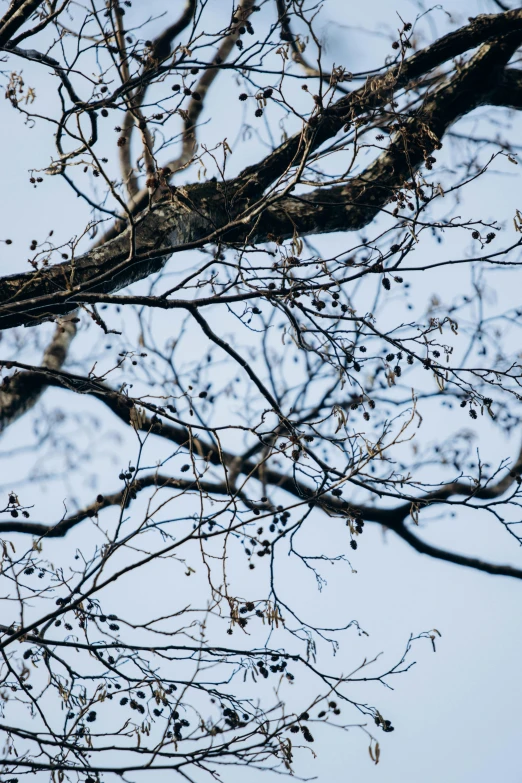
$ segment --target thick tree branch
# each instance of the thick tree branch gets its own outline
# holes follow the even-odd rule
[[[23,24],[26,22],[39,6],[43,4],[43,0],[25,0],[25,2],[13,2],[5,15],[0,21],[0,49],[4,47]]]
[[[96,517],[100,511],[112,506],[128,507],[139,492],[147,488],[153,487],[158,489],[169,488],[184,492],[193,490],[199,493],[229,495],[230,489],[225,483],[202,481],[198,479],[184,480],[156,474],[152,474],[132,481],[123,490],[107,495],[98,495],[99,499],[71,515],[66,516],[55,525],[48,525],[38,522],[13,520],[0,522],[0,533],[21,533],[50,538],[63,537],[74,527],[86,519]]]
[[[12,376],[9,381],[0,388],[0,433],[8,426],[34,406],[46,388],[45,376],[33,373],[25,372]],[[75,323],[71,320],[65,320],[57,325],[54,335],[44,353],[41,367],[53,370],[59,370],[65,362],[70,344],[76,333]]]
[[[489,97],[489,103],[492,105],[514,109],[518,110],[522,109],[522,71],[518,69],[505,69],[498,82],[496,89],[492,91]]]
[[[393,66],[380,76],[370,80],[361,88],[352,92],[309,119],[303,132],[297,133],[281,145],[263,160],[245,169],[238,178],[234,189],[237,197],[243,199],[261,195],[265,189],[286,171],[299,162],[299,158],[305,149],[308,153],[316,149],[339,132],[347,121],[352,120],[392,100],[395,91],[402,89],[447,61],[460,55],[493,37],[522,29],[522,10],[513,10],[506,14],[483,15],[471,20],[469,25],[447,35],[404,61]],[[132,209],[134,213],[146,207],[149,192],[144,188],[134,199]],[[170,163],[167,168],[177,169],[185,159],[183,152],[179,159]],[[116,227],[107,233],[107,238],[113,238],[121,229]],[[191,110],[201,109],[191,103]]]
[[[419,553],[427,555],[436,559],[444,561],[494,575],[506,576],[518,579],[522,579],[522,570],[508,565],[495,564],[475,558],[470,557],[447,551],[429,544],[421,540],[404,524],[392,528],[395,533]]]
[[[296,134],[260,162],[245,169],[240,178],[243,182],[243,193],[260,193],[297,161],[306,142],[311,152],[338,133],[347,121],[351,121],[363,114],[393,100],[394,93],[448,61],[480,45],[490,39],[522,30],[522,8],[502,14],[483,15],[470,20],[470,24],[443,37],[404,61],[393,66],[381,75],[367,81],[367,83],[311,118],[303,133]]]
[[[274,198],[269,206],[247,206],[245,212],[231,222],[226,206],[224,186],[216,181],[195,186],[179,192],[147,213],[123,234],[71,263],[57,265],[47,270],[0,279],[0,329],[23,324],[30,325],[72,311],[75,305],[74,294],[86,291],[114,291],[160,270],[172,252],[222,239],[239,243],[247,241],[263,242],[274,235],[289,239],[297,232],[302,235],[359,229],[368,224],[393,195],[394,189],[410,178],[426,157],[438,146],[446,130],[460,117],[479,106],[490,103],[503,69],[520,43],[521,34],[517,33],[482,47],[469,63],[430,97],[421,109],[392,140],[389,149],[378,157],[363,174],[344,185],[327,189],[321,188],[302,196]]]
[[[367,522],[375,522],[392,531],[418,551],[431,557],[489,573],[522,579],[522,570],[506,565],[497,565],[437,548],[419,539],[405,523],[411,512],[412,504],[422,508],[443,503],[453,496],[463,496],[468,500],[492,500],[506,494],[514,482],[516,473],[522,469],[522,448],[509,471],[495,483],[473,487],[460,482],[451,483],[423,496],[409,498],[399,506],[384,508],[358,504],[352,508],[349,503],[324,491],[320,493],[291,476],[248,459],[243,460],[234,454],[214,447],[200,438],[194,440],[188,428],[176,426],[168,422],[144,416],[137,427],[144,432],[158,435],[189,450],[193,447],[207,463],[256,479],[262,479],[266,485],[286,491],[301,501],[310,502],[327,512],[339,515],[354,513]],[[137,426],[131,412],[135,402],[102,383],[68,373],[37,368],[26,371],[28,375],[46,375],[47,384],[96,397],[105,404],[127,425]],[[103,508],[120,503],[129,497],[127,489],[122,492],[112,494],[53,525],[45,525],[33,522],[11,521],[0,523],[0,533],[17,532],[61,538],[73,527]],[[152,475],[138,480],[135,492],[153,485],[185,490],[198,487],[202,492],[234,495],[246,502],[245,492],[232,493],[228,482],[205,482]],[[22,368],[27,366],[14,363]]]
[[[382,67],[349,74],[341,64],[325,74],[315,23],[320,4],[289,0],[238,0],[216,19],[210,0],[180,0],[168,18],[128,0],[71,4],[69,0],[4,0],[0,45],[9,80],[6,98],[26,125],[54,128],[55,155],[47,168],[29,168],[30,185],[41,189],[54,173],[94,210],[87,228],[71,228],[67,255],[49,236],[30,241],[29,273],[0,277],[0,330],[52,321],[58,326],[43,356],[25,364],[22,331],[7,337],[9,354],[0,361],[0,433],[51,388],[57,428],[41,408],[30,416],[36,439],[3,446],[5,500],[0,512],[0,551],[7,614],[0,627],[6,718],[5,775],[16,775],[18,768],[96,773],[132,771],[132,755],[151,756],[139,769],[170,768],[187,780],[200,773],[216,774],[223,763],[292,774],[293,738],[313,742],[307,720],[330,722],[346,702],[383,730],[394,730],[376,706],[352,700],[350,682],[380,681],[410,668],[406,657],[416,637],[434,641],[437,631],[411,636],[400,661],[383,673],[366,671],[372,659],[344,678],[306,663],[317,639],[337,646],[338,633],[360,624],[342,617],[326,628],[304,615],[282,594],[279,567],[288,556],[321,586],[332,563],[354,564],[379,533],[391,532],[417,553],[475,571],[522,580],[521,558],[495,564],[495,554],[447,537],[432,545],[442,519],[460,527],[462,513],[521,546],[522,446],[510,462],[507,444],[499,461],[481,439],[492,426],[501,438],[521,429],[521,367],[517,341],[521,312],[511,300],[501,309],[488,297],[490,271],[517,273],[519,241],[502,241],[500,221],[483,198],[470,216],[466,194],[498,174],[495,160],[516,163],[507,111],[490,110],[495,131],[470,135],[456,122],[483,106],[522,109],[522,8],[476,19],[411,56],[420,25],[403,20]],[[120,421],[109,455],[108,495],[95,490],[77,501],[72,479],[104,469],[97,456],[110,431],[91,436],[74,410],[92,413],[111,429],[109,409]],[[271,683],[294,681],[297,661],[319,678],[319,690],[295,711],[285,695],[264,705]],[[219,117],[197,146],[209,90],[221,69],[227,71]],[[102,330],[81,330],[77,372],[64,370],[80,307]],[[192,574],[208,598],[172,607],[169,590]],[[204,642],[200,632],[221,627],[241,637],[245,654]],[[277,653],[248,640],[271,629],[290,636],[292,651],[281,640]],[[249,154],[247,169],[232,168],[227,140]],[[261,569],[266,590],[252,593],[244,569]],[[35,449],[36,469],[16,476],[16,463]],[[464,288],[446,274],[458,264],[472,273]],[[0,238],[7,255],[21,246],[7,230]],[[57,101],[47,102],[41,91],[49,79],[58,87]],[[30,707],[33,727],[19,728],[21,707]],[[463,141],[436,155],[454,129]],[[48,547],[73,554],[75,562],[49,557]],[[147,612],[136,618],[125,584]],[[40,490],[50,490],[60,507],[39,502]],[[201,166],[197,180],[188,184],[186,169]],[[342,231],[318,244],[305,237]],[[377,763],[379,745],[371,732],[370,754]],[[16,46],[24,37],[36,41],[34,51]],[[423,434],[426,419],[437,424],[427,441]],[[78,255],[89,233],[97,245]],[[404,549],[389,552],[397,569]],[[118,147],[123,177],[114,174]],[[414,283],[430,273],[434,286]],[[522,215],[516,210],[514,229],[521,232]],[[306,645],[304,657],[293,653],[296,644]],[[112,220],[98,233],[101,214]],[[466,249],[454,257],[454,239]],[[241,693],[233,683],[244,674]]]
[[[30,325],[51,319],[75,309],[68,304],[48,307],[47,303],[57,297],[59,302],[66,302],[75,291],[84,288],[88,290],[113,291],[149,276],[163,267],[167,256],[177,247],[187,246],[212,232],[214,222],[212,208],[203,216],[193,211],[178,198],[171,203],[164,203],[155,207],[141,217],[131,229],[107,243],[88,252],[71,263],[61,264],[33,273],[9,276],[0,280],[0,298],[9,312],[19,311],[20,315],[7,318],[4,322],[5,328],[23,324]],[[196,190],[200,196],[205,190],[205,186],[201,186]],[[17,303],[22,295],[24,304]],[[212,195],[215,196],[215,188],[211,187]],[[167,246],[169,250],[165,251],[160,248]],[[22,315],[20,305],[26,312]]]

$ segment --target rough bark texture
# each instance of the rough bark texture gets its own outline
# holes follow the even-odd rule
[[[13,2],[5,15],[0,22],[0,48],[4,48],[9,41],[23,24],[26,22],[39,6],[43,5],[43,0],[25,0],[21,2]]]
[[[0,329],[33,325],[73,311],[84,292],[113,292],[160,270],[174,251],[200,246],[218,239],[237,244],[266,241],[271,237],[290,238],[296,233],[302,235],[358,230],[371,222],[388,201],[396,188],[401,186],[439,145],[448,128],[461,117],[479,106],[488,104],[516,106],[520,103],[521,80],[519,71],[504,69],[520,42],[522,33],[512,32],[501,39],[484,44],[468,64],[435,91],[404,127],[395,134],[388,148],[361,174],[342,186],[317,189],[301,195],[285,195],[262,199],[264,189],[300,160],[301,149],[310,152],[335,134],[349,117],[367,110],[377,102],[383,102],[382,90],[395,88],[424,70],[494,34],[499,24],[504,30],[507,19],[511,30],[522,27],[522,10],[501,17],[477,18],[465,32],[455,33],[438,42],[435,51],[415,55],[400,74],[390,70],[391,77],[339,100],[333,108],[319,114],[304,130],[252,169],[247,169],[236,179],[226,184],[211,182],[171,190],[166,198],[143,213],[121,234],[75,260],[31,273],[0,278]]]

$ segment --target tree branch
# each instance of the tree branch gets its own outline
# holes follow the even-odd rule
[[[496,106],[509,108],[518,110],[522,109],[522,71],[518,69],[505,69],[498,82],[497,87],[489,96],[489,103]]]
[[[168,488],[179,490],[183,492],[193,490],[210,494],[228,495],[231,489],[224,483],[207,482],[196,479],[184,480],[155,474],[133,480],[123,490],[107,495],[99,495],[99,499],[71,515],[65,517],[56,524],[47,525],[39,522],[14,520],[0,522],[0,533],[20,533],[34,535],[39,537],[54,538],[64,537],[71,529],[86,519],[96,517],[101,510],[113,506],[119,506],[128,507],[138,492],[151,487],[159,489]]]
[[[0,49],[4,47],[21,26],[26,22],[39,6],[43,4],[43,0],[25,0],[25,2],[17,3],[13,3],[4,16],[0,21]]]
[[[411,497],[399,506],[384,508],[357,504],[352,508],[348,502],[332,495],[328,491],[318,492],[289,475],[223,450],[218,451],[209,443],[193,438],[189,429],[144,416],[137,427],[142,431],[158,435],[187,449],[193,448],[209,463],[248,477],[261,480],[271,486],[287,492],[302,501],[311,502],[326,512],[338,515],[355,514],[367,522],[375,522],[392,531],[418,551],[431,557],[489,573],[522,579],[522,570],[506,565],[497,565],[437,548],[420,540],[405,523],[415,503],[421,508],[443,503],[453,495],[463,495],[468,500],[498,498],[507,492],[514,482],[516,473],[522,469],[522,447],[511,469],[497,482],[484,487],[471,488],[460,482],[454,482],[422,497]],[[47,384],[81,393],[87,393],[103,402],[123,421],[129,425],[136,426],[132,419],[131,410],[135,402],[101,383],[65,372],[34,368],[27,373],[47,376]],[[78,523],[93,515],[95,511],[113,505],[121,504],[127,490],[112,494],[53,525],[44,525],[35,522],[11,521],[0,523],[0,533],[14,532],[57,537],[63,536]],[[169,487],[179,489],[200,488],[203,492],[236,495],[249,505],[243,492],[232,492],[228,481],[213,483],[151,475],[139,480],[136,491],[152,486]],[[28,365],[14,364],[24,368]]]
[[[44,376],[29,372],[16,374],[0,388],[0,432],[4,431],[6,428],[36,404],[47,385]],[[71,320],[65,320],[57,325],[54,335],[44,353],[42,361],[42,368],[58,370],[62,367],[66,359],[69,347],[76,333],[76,324]]]
[[[420,540],[404,523],[400,525],[392,528],[395,533],[419,553],[427,555],[433,558],[494,575],[506,576],[518,579],[522,579],[522,570],[508,565],[499,565],[487,562],[479,559],[457,554],[434,546]]]
[[[204,108],[204,102],[207,94],[214,81],[220,72],[220,66],[227,60],[233,50],[235,44],[240,36],[236,27],[233,32],[224,38],[212,62],[205,69],[192,92],[197,98],[191,97],[184,118],[180,152],[178,156],[167,163],[162,169],[167,173],[164,181],[168,182],[174,174],[184,168],[191,162],[196,146],[196,129],[199,118]],[[135,214],[147,207],[151,191],[149,187],[145,187],[135,191],[129,205],[129,209]],[[244,0],[236,13],[246,20],[251,15],[254,0]],[[146,86],[134,96],[133,105],[141,105],[145,94]],[[120,231],[116,225],[105,234],[105,240],[115,237]],[[125,118],[124,132],[133,120],[132,115],[129,111]],[[163,190],[160,185],[159,194]]]
[[[360,229],[369,223],[392,196],[395,188],[411,177],[427,156],[438,146],[446,130],[464,114],[491,101],[504,67],[520,43],[522,33],[518,32],[498,41],[485,44],[466,66],[435,91],[422,108],[391,141],[390,146],[359,176],[338,187],[320,188],[301,196],[276,197],[263,201],[259,207],[247,205],[244,212],[231,221],[224,196],[238,183],[229,183],[227,188],[218,182],[205,183],[174,192],[168,202],[163,202],[146,213],[121,235],[70,263],[57,265],[45,271],[0,278],[0,330],[19,325],[33,325],[74,310],[74,295],[85,290],[107,292],[115,291],[160,270],[173,252],[199,246],[220,239],[237,243],[266,241],[272,235],[291,238],[296,232],[303,235]],[[236,182],[242,183],[244,174]]]

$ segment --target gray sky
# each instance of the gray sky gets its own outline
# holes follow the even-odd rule
[[[347,674],[365,657],[384,651],[383,657],[392,663],[401,655],[409,634],[436,628],[442,633],[435,655],[427,641],[420,641],[413,650],[414,668],[392,681],[393,691],[374,685],[357,693],[392,719],[396,731],[391,735],[377,734],[383,752],[378,766],[373,765],[367,752],[368,740],[362,732],[314,729],[316,758],[306,749],[296,755],[295,773],[330,783],[347,780],[413,783],[421,779],[426,783],[489,783],[493,779],[514,783],[522,781],[519,756],[522,628],[520,618],[520,584],[508,579],[475,572],[422,557],[392,535],[384,537],[378,527],[367,525],[363,542],[352,561],[356,575],[346,567],[327,568],[328,585],[319,594],[311,576],[301,575],[298,591],[291,567],[280,579],[289,600],[319,622],[357,619],[369,635],[358,639],[356,631],[348,631],[334,659],[326,645],[319,649],[321,666]],[[3,177],[8,197],[4,198],[0,236],[14,239],[13,249],[27,247],[33,236],[41,238],[52,228],[65,240],[83,226],[86,214],[83,205],[50,177],[36,191],[28,182],[28,169],[45,167],[49,156],[48,128],[27,129],[5,101],[0,110],[0,144],[5,151]],[[388,40],[370,36],[365,31],[396,26],[396,11],[412,22],[421,4],[399,0],[368,0],[364,4],[330,0],[324,4],[324,34],[329,59],[353,71],[380,64]],[[459,552],[481,555],[495,562],[520,563],[520,556],[507,536],[501,534],[485,516],[459,510],[456,519],[442,518],[421,531],[424,539]],[[510,221],[520,192],[519,181],[505,165],[500,175],[489,179],[486,191],[477,186],[461,209],[467,214],[493,194],[492,210],[497,218]],[[44,401],[49,410],[64,404],[79,412],[96,414],[111,432],[122,432],[117,423],[92,400],[72,399],[64,392],[48,392]],[[495,12],[494,3],[483,0],[456,0],[444,4],[458,25],[479,12]],[[518,451],[517,434],[507,443],[492,428],[484,427],[481,445],[494,460]],[[47,557],[57,560],[74,545],[89,545],[87,528],[78,528],[73,539],[45,543]],[[0,443],[0,454],[30,438],[31,416],[10,428]],[[514,288],[512,276],[497,277],[497,301],[491,305],[498,310],[517,299],[521,287]],[[0,461],[2,487],[8,488],[28,463],[26,458]],[[66,481],[61,492],[50,498],[40,491],[35,500],[53,518],[68,491]],[[208,106],[217,140],[227,134],[227,113],[217,104]],[[3,253],[3,274],[27,268],[24,251]],[[339,542],[326,517],[316,514],[323,547],[335,549]],[[234,164],[238,167],[262,154],[255,142],[240,148]],[[427,422],[420,437],[430,439],[442,425],[451,434],[454,424],[450,418]],[[435,10],[432,17],[440,34],[447,30],[444,12]],[[230,770],[222,773],[224,782],[245,780],[246,772]],[[444,289],[466,282],[458,276],[436,282]],[[321,248],[343,247],[338,236],[322,240]],[[139,601],[137,585],[129,587],[129,600]],[[172,592],[188,589],[172,581]],[[125,433],[122,451],[132,442]],[[267,783],[280,778],[266,773]],[[28,346],[34,335],[22,335]],[[305,545],[316,546],[312,535]],[[249,771],[248,781],[260,777]],[[85,497],[90,497],[91,489],[84,486]],[[428,279],[422,282],[427,288],[434,283]],[[101,489],[113,489],[113,481]]]

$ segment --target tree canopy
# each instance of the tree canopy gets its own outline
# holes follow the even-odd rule
[[[361,682],[388,683],[410,668],[412,647],[424,641],[436,649],[436,628],[404,639],[404,653],[391,667],[367,658],[349,675],[324,666],[321,650],[365,629],[349,617],[328,628],[307,617],[300,602],[308,575],[320,591],[332,563],[354,580],[367,526],[374,524],[425,556],[500,577],[522,579],[522,567],[431,544],[420,526],[469,511],[491,520],[492,535],[511,539],[514,557],[522,542],[519,515],[522,451],[506,437],[519,431],[521,376],[518,306],[496,307],[491,292],[519,272],[522,214],[495,214],[495,199],[485,189],[496,171],[517,176],[516,111],[522,108],[522,11],[492,1],[497,10],[456,23],[433,10],[402,20],[375,50],[377,62],[357,70],[357,58],[331,59],[321,5],[303,0],[219,2],[12,0],[0,20],[6,123],[24,130],[17,150],[27,193],[19,198],[20,229],[1,227],[3,269],[14,273],[0,277],[0,445],[18,475],[0,506],[2,610],[0,678],[3,780],[35,771],[61,781],[139,780],[166,769],[191,782],[222,774],[232,765],[291,773],[294,755],[313,743],[316,723],[365,732],[372,762],[379,763],[381,734],[395,730],[389,717],[359,695]],[[495,436],[508,445],[498,461],[487,444]],[[31,214],[31,194],[47,199]]]

